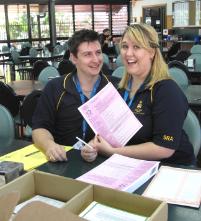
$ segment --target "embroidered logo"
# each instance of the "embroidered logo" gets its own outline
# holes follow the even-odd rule
[[[143,108],[142,100],[140,100],[135,109],[135,112],[138,113],[142,112],[142,106]]]
[[[165,135],[163,135],[163,140],[168,141],[174,141],[174,140],[173,136]]]

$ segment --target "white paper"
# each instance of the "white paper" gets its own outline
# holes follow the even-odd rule
[[[131,221],[144,221],[148,218],[147,217],[136,215],[138,214],[133,214],[125,211],[110,207],[93,201],[80,215],[80,217],[82,217],[90,221]]]
[[[101,164],[83,175],[77,178],[77,179],[85,182],[103,186],[124,191],[131,192],[135,191],[139,187],[143,184],[150,178],[157,173],[159,164],[159,162],[155,161],[150,161],[140,160],[120,155],[114,154],[109,158]]]
[[[65,203],[61,201],[57,200],[47,197],[46,197],[39,195],[35,195],[35,196],[26,201],[23,202],[19,204],[15,207],[14,212],[15,214],[23,207],[27,204],[32,202],[35,201],[40,201],[56,207],[59,208],[63,207]]]
[[[165,201],[169,203],[190,206],[194,207],[198,207],[200,206],[201,196],[201,171],[199,170],[190,170],[178,168],[163,166],[162,166],[157,174],[147,188],[143,194],[144,196],[153,198]]]
[[[95,133],[100,135],[112,145],[115,147],[124,146],[134,135],[142,126],[142,125],[127,105],[118,92],[111,83],[109,83],[92,98],[77,109],[81,112],[81,113],[87,122]]]

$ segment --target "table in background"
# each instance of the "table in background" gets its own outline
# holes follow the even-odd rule
[[[191,83],[196,84],[201,84],[201,72],[195,70],[189,69],[188,68]]]
[[[18,97],[23,99],[26,95],[30,94],[32,91],[37,90],[41,90],[45,87],[44,86],[40,81],[28,80],[21,80],[17,81],[13,81],[7,84],[14,90],[14,91]]]
[[[61,162],[53,163],[49,162],[39,167],[38,170],[55,174],[66,177],[76,178],[83,174],[87,172],[104,161],[107,158],[100,156],[98,156],[96,160],[94,162],[90,163],[87,162],[83,160],[80,154],[80,151],[74,150],[72,150],[67,153],[68,158],[68,162]],[[198,209],[189,207],[174,205],[168,204],[168,220],[171,221],[200,221],[201,213],[201,207]],[[146,183],[140,188],[136,191],[137,194],[141,194],[145,188],[146,188],[150,181]]]

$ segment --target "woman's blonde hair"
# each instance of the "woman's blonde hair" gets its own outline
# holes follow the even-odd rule
[[[142,23],[138,24],[134,24],[126,28],[122,36],[120,43],[120,49],[122,45],[122,41],[125,35],[126,35],[132,40],[136,42],[139,47],[142,47],[146,49],[154,48],[155,50],[155,55],[152,62],[152,66],[150,72],[150,79],[147,86],[151,88],[153,87],[156,82],[166,79],[170,79],[168,72],[168,67],[164,60],[160,51],[159,44],[158,34],[152,26],[145,24]],[[118,87],[126,89],[130,76],[125,70],[125,73]]]

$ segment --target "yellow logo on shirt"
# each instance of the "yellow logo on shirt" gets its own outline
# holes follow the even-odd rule
[[[142,100],[140,100],[135,109],[135,112],[139,113],[142,112],[142,106],[143,108]]]
[[[173,136],[165,135],[163,135],[163,140],[168,141],[174,141],[174,140]]]

